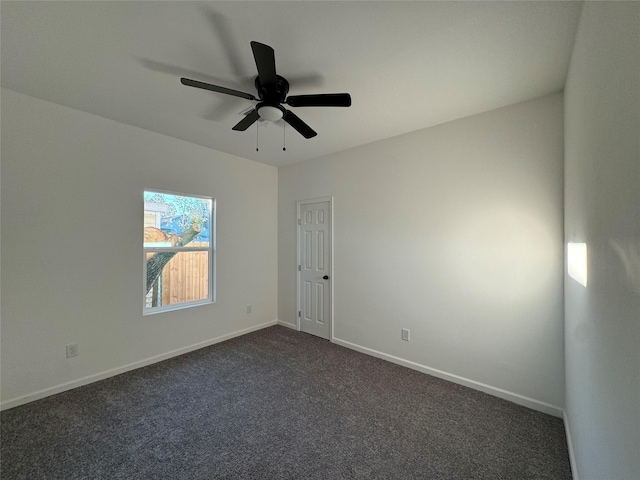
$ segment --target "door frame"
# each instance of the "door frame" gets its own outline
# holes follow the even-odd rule
[[[329,202],[329,214],[330,218],[329,227],[330,268],[329,293],[329,341],[334,343],[334,310],[333,306],[335,273],[334,268],[334,201],[332,196],[327,196],[301,200],[296,201],[296,258],[295,262],[296,276],[296,303],[294,315],[296,319],[296,327],[297,331],[301,331],[301,319],[298,313],[301,311],[300,284],[301,273],[300,268],[300,260],[301,248],[300,244],[301,222],[301,206],[304,205],[325,202]]]

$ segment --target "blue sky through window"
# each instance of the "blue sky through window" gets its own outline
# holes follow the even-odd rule
[[[160,229],[164,232],[169,235],[173,234],[180,235],[193,224],[196,223],[200,226],[201,230],[197,237],[192,240],[195,242],[209,242],[210,238],[210,222],[212,206],[212,201],[210,199],[173,194],[149,191],[144,191],[145,212],[149,210],[155,211],[160,217]],[[158,209],[158,205],[164,208]]]

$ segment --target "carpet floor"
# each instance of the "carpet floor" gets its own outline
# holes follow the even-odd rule
[[[0,463],[2,479],[432,479],[537,479],[572,479],[562,420],[474,390],[359,353],[306,334],[275,326],[127,373],[1,412]]]

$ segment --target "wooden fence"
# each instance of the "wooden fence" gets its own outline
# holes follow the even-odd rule
[[[161,277],[161,286],[162,292],[161,305],[169,305],[207,298],[209,293],[209,278],[208,251],[189,251],[185,249],[170,260],[164,268]],[[189,246],[207,246],[207,243],[192,242]],[[153,292],[156,297],[158,285],[154,285]]]

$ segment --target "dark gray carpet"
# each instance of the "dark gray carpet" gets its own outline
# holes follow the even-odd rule
[[[563,424],[561,420],[473,390],[340,347],[318,338],[281,327],[272,327],[160,363],[6,411],[1,413],[1,479],[480,479],[571,479]]]

